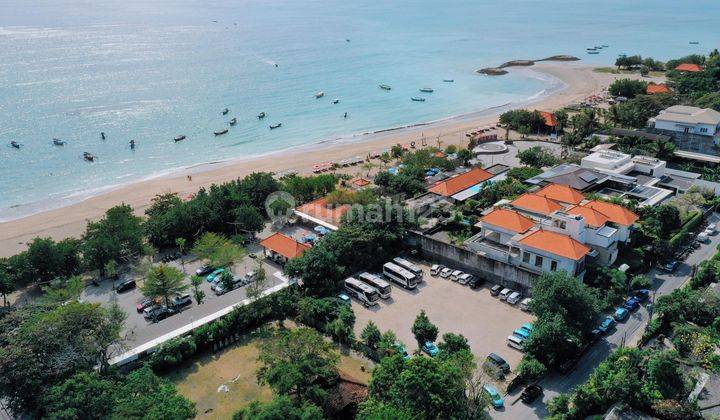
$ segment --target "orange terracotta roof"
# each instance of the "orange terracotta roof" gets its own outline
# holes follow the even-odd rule
[[[469,171],[464,173],[436,183],[427,190],[431,192],[447,197],[469,188],[493,177],[494,175],[480,168],[474,168]]]
[[[351,184],[356,187],[363,187],[368,185],[372,182],[364,178],[356,178],[351,181]]]
[[[521,239],[519,243],[563,257],[575,260],[583,258],[590,250],[590,248],[576,240],[566,235],[550,231],[542,230],[538,230]]]
[[[649,83],[646,89],[646,92],[648,95],[660,93],[669,93],[671,92],[667,85],[660,83],[662,84]]]
[[[535,194],[564,203],[575,204],[579,204],[584,198],[583,194],[572,188],[566,185],[556,184],[550,184],[537,191]]]
[[[554,114],[550,112],[541,111],[537,111],[541,114],[545,121],[545,125],[549,127],[554,127],[558,125],[556,118]]]
[[[558,210],[562,209],[562,206],[554,200],[531,193],[527,193],[522,195],[510,203],[512,206],[532,212],[546,215]]]
[[[436,158],[437,157],[443,158],[446,157],[445,153],[441,151],[437,151],[435,154]]]
[[[582,206],[591,208],[603,214],[611,221],[620,225],[626,226],[630,226],[636,222],[639,218],[639,216],[631,211],[620,205],[594,200],[590,201]]]
[[[500,227],[519,233],[525,233],[536,224],[534,221],[526,217],[515,211],[504,209],[496,209],[481,218],[482,222]]]
[[[598,228],[603,226],[609,219],[608,217],[596,210],[590,207],[575,206],[567,210],[567,213],[573,215],[578,215],[582,216],[585,221],[586,225],[594,228]]]
[[[295,258],[299,256],[308,249],[310,249],[310,246],[300,243],[289,237],[280,233],[276,233],[264,239],[260,242],[260,245],[277,253],[280,254],[289,259]]]
[[[349,211],[350,206],[346,204],[340,205],[329,205],[324,197],[300,206],[295,209],[297,212],[302,213],[313,218],[321,220],[334,226],[339,226],[343,215]]]
[[[703,67],[697,64],[686,63],[682,63],[675,68],[675,70],[680,71],[695,72],[699,72],[703,71]]]

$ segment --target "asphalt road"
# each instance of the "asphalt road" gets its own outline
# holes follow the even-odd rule
[[[553,373],[548,375],[538,383],[544,388],[544,395],[542,400],[538,399],[529,405],[518,400],[521,389],[505,396],[505,408],[501,410],[490,410],[491,418],[500,419],[527,419],[544,418],[547,414],[546,403],[561,393],[567,393],[578,385],[584,383],[597,366],[613,351],[625,343],[635,343],[642,334],[649,317],[647,307],[644,305],[637,310],[624,322],[618,324],[614,332],[600,340],[585,353],[576,365],[573,370],[566,374]],[[717,252],[717,247],[720,242],[720,234],[715,233],[708,244],[704,244],[687,257],[672,274],[653,269],[646,274],[653,280],[653,288],[656,300],[659,295],[667,294],[683,285],[692,273],[693,267],[710,258]],[[719,223],[720,215],[714,213],[709,218],[709,223]]]

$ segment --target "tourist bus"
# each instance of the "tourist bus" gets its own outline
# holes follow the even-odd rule
[[[392,262],[388,262],[383,265],[383,273],[386,277],[408,289],[412,289],[416,288],[418,282],[417,278],[414,274],[398,265]]]
[[[354,297],[367,307],[377,305],[377,302],[380,296],[377,290],[370,286],[352,277],[348,277],[344,282],[345,289],[349,295]]]
[[[394,263],[407,270],[414,274],[417,278],[419,283],[423,281],[423,273],[422,269],[418,266],[405,259],[399,257],[393,259]]]
[[[379,295],[382,299],[386,299],[390,298],[391,294],[391,285],[387,282],[378,276],[367,272],[364,272],[358,275],[358,279],[372,287],[378,291]]]

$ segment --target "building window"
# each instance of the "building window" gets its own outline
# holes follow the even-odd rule
[[[707,133],[708,131],[708,129],[706,128],[700,128],[699,132],[700,131],[702,133]]]
[[[523,255],[523,262],[525,263],[529,263],[530,261],[530,253],[526,252],[524,252]]]
[[[555,220],[555,226],[561,229],[566,229],[566,222],[564,221]]]
[[[550,270],[553,271],[557,271],[557,261],[552,260],[550,264]]]
[[[535,259],[535,266],[538,267],[542,267],[543,263],[543,258],[539,256],[536,256]]]

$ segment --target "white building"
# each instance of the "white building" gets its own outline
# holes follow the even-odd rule
[[[712,109],[706,109],[695,107],[680,105],[676,105],[661,111],[657,117],[650,119],[650,125],[659,130],[697,135],[706,136],[713,140],[717,145],[720,140],[720,113]]]

